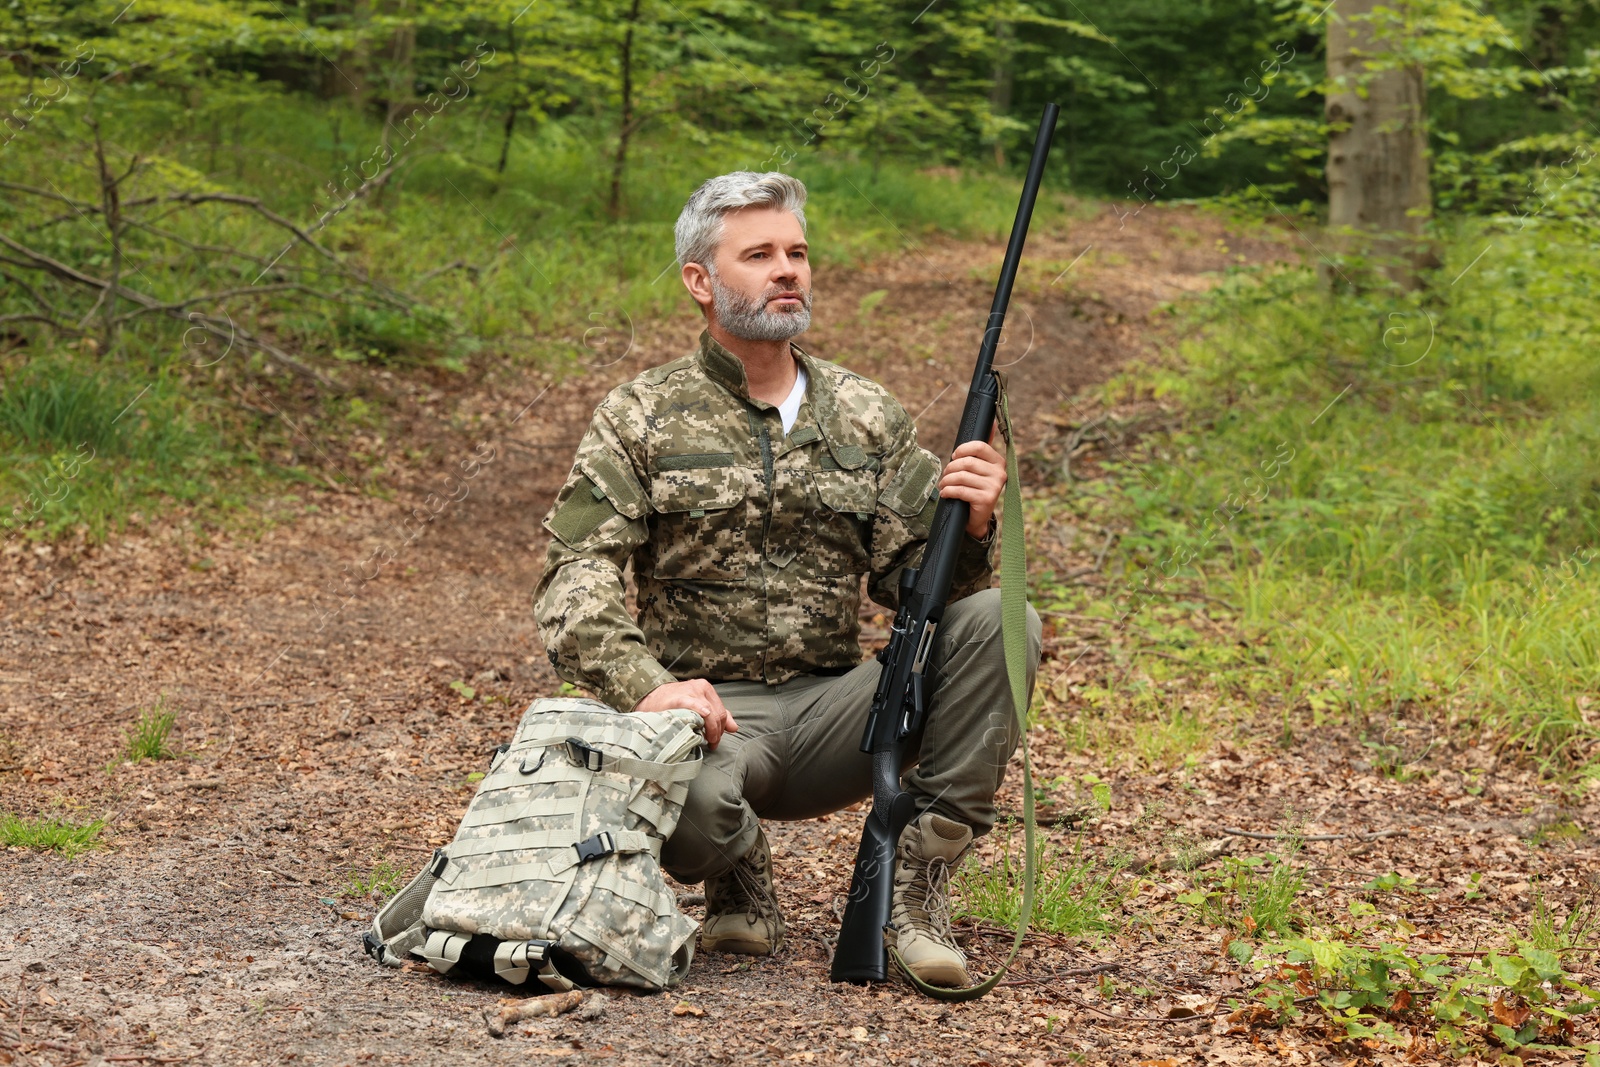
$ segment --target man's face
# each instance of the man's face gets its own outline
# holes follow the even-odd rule
[[[787,340],[809,329],[812,297],[808,247],[799,222],[793,213],[783,208],[753,207],[730,212],[723,217],[723,235],[715,256],[715,271],[709,278],[714,320],[730,334],[749,340]]]

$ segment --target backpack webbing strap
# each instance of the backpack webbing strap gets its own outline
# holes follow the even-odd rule
[[[665,785],[694,778],[699,770],[700,758],[673,763],[654,761],[611,753],[576,736],[548,737],[513,745],[511,754],[519,755],[519,766],[523,774],[528,775],[538,770],[544,758],[543,750],[560,747],[565,749],[567,758],[575,767],[595,773],[610,773],[632,778],[644,778]]]
[[[514,985],[523,985],[533,973],[537,963],[540,982],[554,992],[564,992],[575,988],[575,983],[558,972],[550,958],[550,952],[555,946],[556,942],[540,940],[504,941],[497,946],[494,957],[494,969],[497,976]]]
[[[649,851],[659,861],[659,842],[648,834],[638,831],[614,831],[604,835],[596,834],[581,842],[576,839],[576,832],[570,829],[525,832],[487,837],[453,843],[449,848],[451,860],[459,860],[464,857],[552,847],[570,847],[574,849],[575,862],[585,862],[584,857],[595,858],[613,852],[630,852]],[[607,852],[605,838],[609,838],[611,846]]]
[[[578,737],[565,739],[569,757],[575,764],[596,773],[611,773],[633,778],[642,778],[665,784],[694,778],[700,770],[701,757],[673,764],[615,755],[588,744]]]
[[[651,836],[641,831],[605,831],[579,842],[569,842],[572,848],[554,860],[495,865],[471,872],[464,872],[446,881],[450,891],[481,889],[531,880],[561,881],[564,874],[577,865],[615,853],[655,853],[658,847]],[[483,844],[497,846],[486,851],[503,851],[505,838],[489,838]]]
[[[422,946],[417,952],[424,957],[432,968],[441,974],[447,974],[458,963],[471,935],[441,930],[429,930]]]
[[[916,988],[932,998],[953,1002],[975,1000],[993,990],[1016,960],[1028,930],[1035,899],[1036,818],[1028,741],[1028,705],[1027,580],[1020,481],[1013,434],[1002,377],[996,372],[996,381],[1000,384],[997,414],[1006,447],[1007,479],[1004,490],[1000,525],[1001,545],[1002,641],[1014,709],[1018,721],[1023,764],[1024,853],[1023,894],[1016,937],[1009,954],[996,973],[977,985],[959,990],[934,986],[914,976],[892,944],[887,951]]]

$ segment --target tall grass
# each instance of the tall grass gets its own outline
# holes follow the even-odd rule
[[[1094,936],[1118,929],[1117,911],[1125,894],[1116,879],[1126,865],[1122,860],[1099,863],[1084,853],[1080,842],[1072,851],[1046,840],[1036,858],[1034,909],[1031,922],[1034,929],[1074,936]],[[975,918],[1014,928],[1020,917],[1025,871],[1020,828],[1008,823],[998,831],[1004,835],[1001,854],[994,863],[985,865],[969,862],[958,871],[952,881],[955,915]]]
[[[176,379],[158,368],[141,377],[133,367],[86,359],[64,352],[35,359],[14,369],[0,370],[0,536],[57,534],[78,526],[97,537],[124,525],[137,510],[183,504],[226,505],[259,481],[255,474],[258,461],[246,442],[230,443],[225,433],[229,418],[208,419],[214,404],[205,394],[186,394]]]
[[[1582,234],[1553,226],[1500,237],[1467,272],[1491,236],[1465,230],[1454,240],[1436,288],[1427,296],[1329,296],[1308,270],[1238,273],[1198,305],[1181,311],[1173,359],[1132,373],[1113,386],[1113,396],[1157,395],[1185,411],[1183,428],[1147,441],[1134,473],[1120,469],[1110,494],[1073,501],[1129,528],[1113,559],[1124,575],[1112,593],[1150,644],[1160,640],[1166,602],[1142,601],[1133,590],[1147,579],[1171,593],[1192,589],[1239,608],[1237,620],[1260,657],[1234,655],[1234,669],[1266,670],[1289,712],[1370,722],[1421,718],[1487,727],[1556,770],[1587,764],[1597,736],[1593,706],[1600,677],[1600,416],[1600,363],[1595,360],[1600,263]],[[1199,647],[1229,643],[1207,628],[1168,655],[1199,667]]]

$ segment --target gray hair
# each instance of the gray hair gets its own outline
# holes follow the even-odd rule
[[[707,180],[689,197],[675,225],[675,247],[678,264],[699,263],[715,274],[713,260],[724,231],[723,216],[730,211],[753,206],[776,206],[793,212],[804,232],[807,225],[803,209],[807,194],[804,184],[790,175],[776,171],[763,173],[736,171]]]

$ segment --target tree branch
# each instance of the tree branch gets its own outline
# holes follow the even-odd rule
[[[343,391],[339,383],[266,341],[256,337],[229,320],[202,315],[196,312],[183,313],[183,308],[211,298],[202,297],[176,304],[166,304],[143,292],[88,275],[49,256],[31,249],[0,231],[0,243],[31,262],[22,265],[46,272],[71,283],[100,291],[101,297],[111,294],[130,301],[146,311],[156,311],[191,323],[205,329],[214,336],[232,341],[236,340],[259,351],[294,373],[337,391]]]

